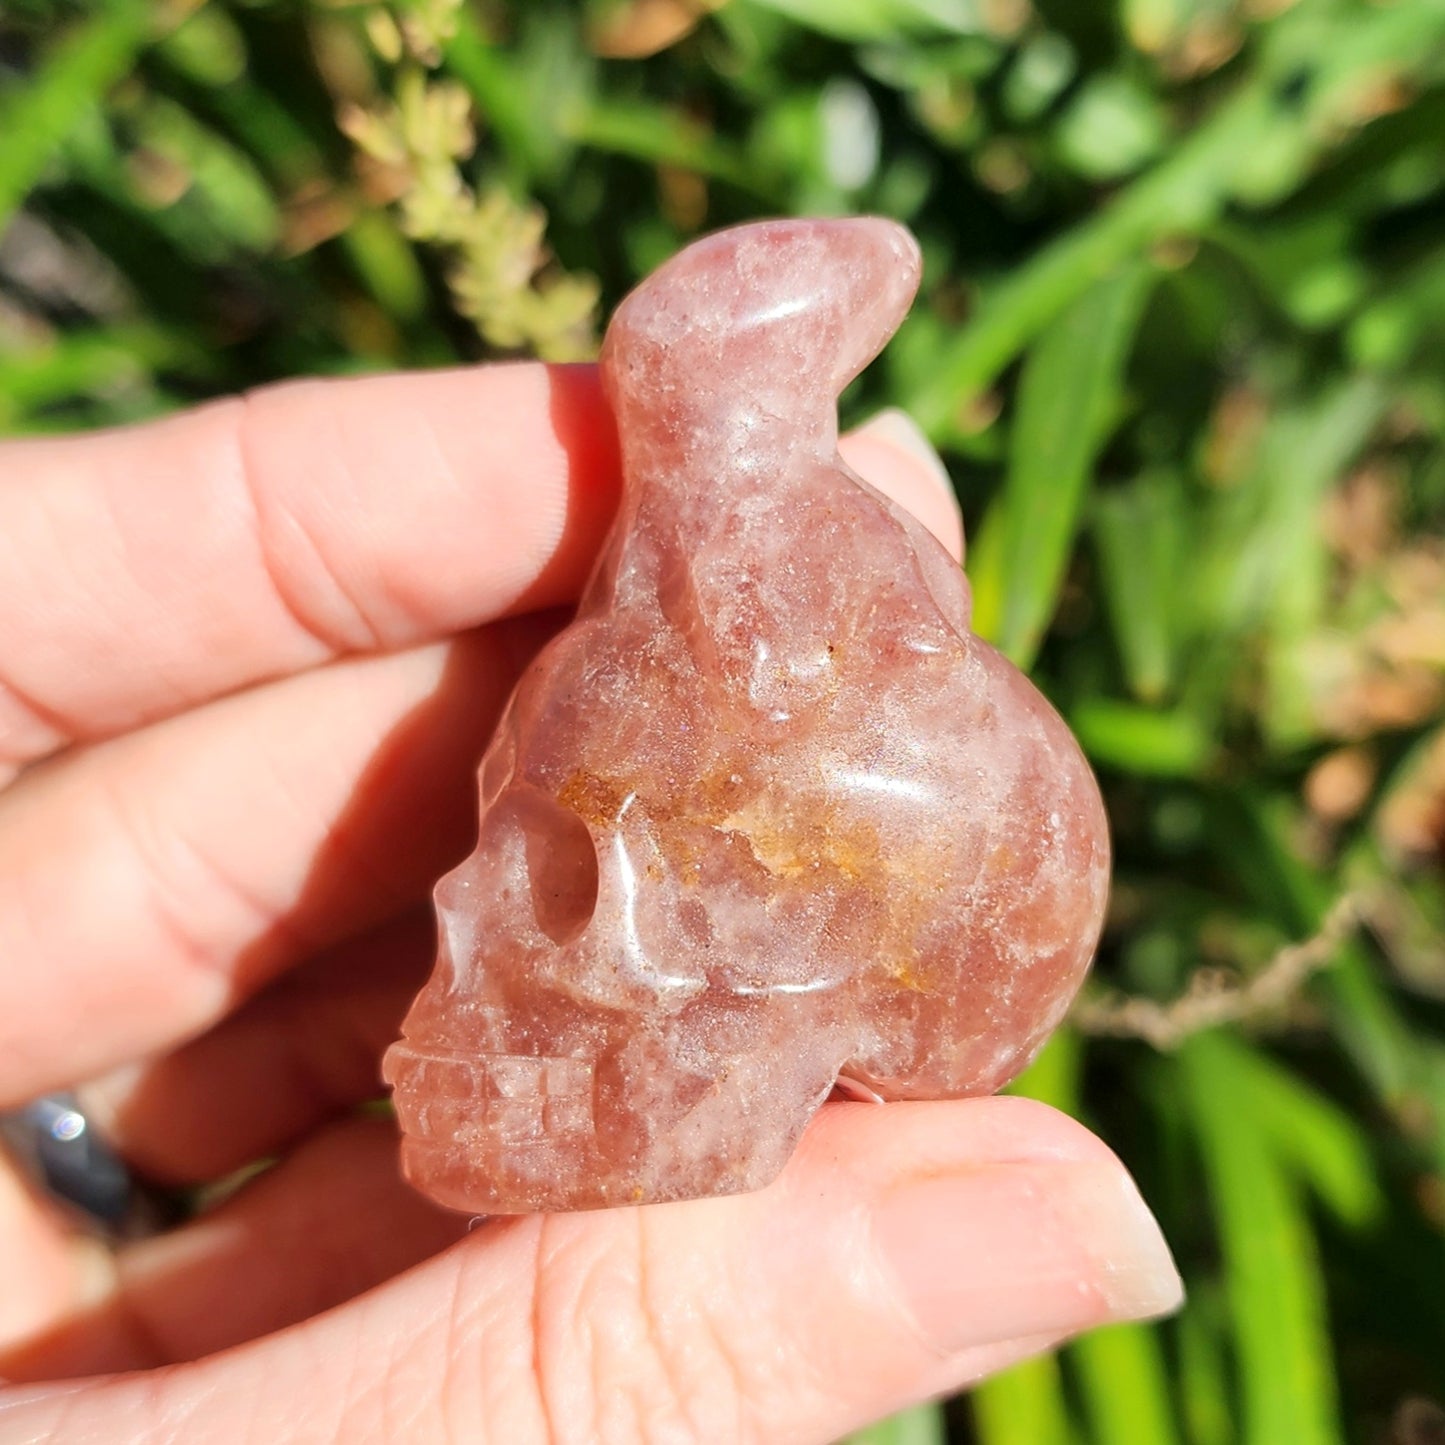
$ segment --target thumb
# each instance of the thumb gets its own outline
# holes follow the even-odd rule
[[[399,1442],[403,1445],[648,1445],[652,1442],[823,1442],[913,1401],[949,1391],[1090,1326],[1160,1314],[1178,1306],[1182,1291],[1163,1239],[1123,1168],[1102,1143],[1061,1115],[1024,1099],[1002,1098],[933,1104],[835,1104],[823,1109],[782,1179],[758,1194],[636,1209],[492,1221],[425,1265],[325,1316],[191,1366],[0,1397],[0,1440],[141,1442],[182,1437],[210,1442]]]

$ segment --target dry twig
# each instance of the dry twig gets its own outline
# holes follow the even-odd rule
[[[1142,1039],[1161,1051],[1172,1051],[1191,1035],[1222,1024],[1244,1022],[1277,1010],[1297,995],[1309,977],[1329,964],[1339,944],[1361,923],[1367,911],[1361,890],[1344,893],[1328,910],[1317,932],[1308,939],[1283,947],[1258,973],[1243,981],[1235,981],[1216,968],[1196,971],[1183,995],[1168,1004],[1117,994],[1081,998],[1070,1019],[1081,1032],[1095,1036]]]

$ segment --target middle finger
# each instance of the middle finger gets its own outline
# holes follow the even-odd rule
[[[331,944],[359,934],[421,899],[435,877],[463,852],[474,824],[473,770],[521,663],[544,633],[545,622],[532,618],[496,626],[450,643],[374,659],[343,662],[234,697],[33,770],[0,797],[0,1081],[0,1107],[167,1048],[206,1029],[265,982]]]

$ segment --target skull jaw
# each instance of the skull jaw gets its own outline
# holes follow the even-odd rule
[[[571,1212],[677,1201],[752,1191],[766,1187],[781,1171],[793,1146],[754,1152],[745,1160],[692,1160],[682,1164],[665,1148],[634,1161],[630,1170],[622,1170],[593,1150],[569,1148],[562,1140],[524,1148],[508,1146],[486,1156],[473,1143],[446,1142],[406,1136],[402,1144],[402,1166],[405,1176],[443,1206],[475,1215],[509,1215],[542,1212]]]
[[[775,1056],[716,1057],[706,1080],[695,1077],[685,1092],[653,1049],[593,1059],[512,1054],[446,1054],[405,1040],[389,1050],[383,1065],[403,1131],[402,1162],[405,1176],[439,1203],[474,1215],[587,1210],[745,1192],[765,1187],[780,1173],[807,1124],[831,1088],[838,1069],[832,1056],[780,1078]]]

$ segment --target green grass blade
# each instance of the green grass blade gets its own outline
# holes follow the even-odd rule
[[[909,401],[909,410],[932,435],[944,435],[967,402],[985,388],[1037,336],[1091,286],[1166,234],[1197,230],[1223,207],[1242,147],[1250,145],[1271,123],[1272,111],[1263,93],[1251,88],[1239,94],[1199,128],[1164,161],[1089,220],[1048,245],[993,289],[938,368],[931,383]]]
[[[1431,1152],[1436,1176],[1445,1179],[1445,1047],[1437,1042],[1426,1040],[1420,1046],[1419,1070],[1421,1077],[1420,1087],[1426,1103],[1425,1116],[1428,1148]]]
[[[98,395],[148,381],[154,368],[183,368],[194,377],[205,376],[213,363],[187,340],[157,326],[135,325],[127,327],[74,331],[57,338],[52,344],[11,353],[0,348],[0,397],[6,413],[21,417],[46,407],[78,397]]]
[[[1110,1442],[1126,1442],[1130,1445],[1180,1445],[1181,1439],[1169,1393],[1166,1370],[1157,1332],[1146,1325],[1129,1324],[1091,1332],[1078,1340],[1068,1349],[1067,1358],[1080,1384],[1085,1413],[1093,1439],[1106,1445]]]
[[[840,40],[860,42],[896,39],[899,35],[914,32],[972,33],[983,28],[978,22],[976,7],[965,0],[749,0],[758,8],[774,11],[801,25]]]
[[[1343,1445],[1323,1289],[1314,1236],[1283,1158],[1255,1112],[1251,1093],[1235,1056],[1236,1045],[1217,1033],[1194,1037],[1180,1053],[1226,1266],[1236,1356],[1243,1388],[1243,1429],[1240,1445]]]
[[[674,166],[719,180],[756,194],[764,194],[764,179],[739,151],[711,136],[703,126],[676,111],[646,102],[623,102],[614,100],[563,114],[561,128],[571,143],[653,164]]]
[[[1204,722],[1187,710],[1156,710],[1104,697],[1091,696],[1081,699],[1068,710],[1068,721],[1085,751],[1094,763],[1142,777],[1161,778],[1198,778],[1208,773],[1216,754],[1216,744]]]
[[[1179,1445],[1157,1333],[1148,1327],[1131,1325],[1091,1332],[1069,1346],[1063,1358],[1082,1387],[1082,1397],[1093,1440],[1109,1445],[1116,1441],[1137,1445]],[[1084,1041],[1076,1031],[1065,1027],[1055,1034],[1029,1069],[1011,1084],[1009,1091],[1040,1100],[1069,1113],[1078,1113],[1082,1083]],[[1061,1400],[1051,1417],[1053,1428],[1059,1428],[1064,1412]]]
[[[114,0],[62,38],[31,80],[13,85],[0,95],[0,234],[74,126],[77,114],[86,111],[132,68],[150,33],[151,9],[135,0]]]
[[[844,1445],[946,1445],[947,1435],[945,1422],[941,1408],[937,1405],[927,1404],[901,1413],[849,1437]]]
[[[1080,1035],[1065,1025],[1054,1033],[1030,1066],[1008,1086],[1007,1092],[1042,1101],[1066,1113],[1074,1113],[1078,1110],[1083,1066],[1083,1041]]]
[[[1234,1402],[1226,1360],[1224,1309],[1217,1292],[1202,1283],[1191,1285],[1189,1304],[1174,1323],[1179,1346],[1178,1380],[1182,1412],[1190,1445],[1238,1445],[1239,1436],[1232,1407]]]
[[[552,107],[541,111],[531,103],[531,86],[518,80],[518,58],[492,44],[467,6],[459,12],[458,34],[447,44],[445,55],[447,69],[470,91],[487,130],[496,136],[520,183],[556,173],[562,166],[567,147],[558,135]]]
[[[1263,205],[1278,199],[1306,178],[1314,158],[1331,147],[1382,72],[1427,79],[1440,74],[1445,6],[1439,0],[1389,7],[1299,4],[1265,25],[1252,74],[1151,169],[1085,221],[1059,236],[992,288],[927,385],[907,405],[930,435],[946,438],[964,407],[1095,281],[1165,237],[1200,234],[1236,198]]]
[[[1341,1222],[1354,1227],[1364,1227],[1380,1217],[1384,1204],[1364,1127],[1328,1098],[1262,1052],[1248,1047],[1224,1034],[1214,1044],[1215,1051],[1225,1058],[1249,1097],[1260,1127],[1267,1132],[1280,1158]]]
[[[404,322],[414,321],[423,315],[428,303],[426,278],[413,247],[388,214],[377,211],[367,211],[359,214],[339,238],[357,273],[373,296],[389,316]]]
[[[970,1397],[977,1445],[1081,1445],[1081,1438],[1069,1415],[1058,1358],[1050,1355],[1022,1363],[977,1386]]]
[[[1006,483],[986,518],[968,566],[975,598],[974,627],[1024,669],[1030,665],[1054,611],[1080,521],[1095,458],[1118,411],[1125,362],[1152,275],[1151,267],[1133,266],[1095,286],[1079,299],[1031,352],[1023,373],[1012,427]]]
[[[1281,408],[1270,420],[1259,439],[1256,462],[1222,491],[1204,519],[1193,576],[1193,625],[1200,633],[1227,638],[1264,633],[1269,646],[1264,654],[1267,694],[1264,721],[1281,749],[1311,740],[1318,693],[1306,641],[1316,634],[1328,595],[1330,560],[1318,519],[1323,498],[1367,444],[1390,403],[1390,393],[1376,377],[1353,375],[1317,392],[1308,404]]]
[[[1101,583],[1113,633],[1131,691],[1143,702],[1156,703],[1173,689],[1177,669],[1177,598],[1186,587],[1185,570],[1190,522],[1181,478],[1172,474],[1151,474],[1096,496],[1093,512],[1093,532]]]
[[[277,244],[281,229],[280,209],[264,178],[249,155],[217,129],[195,118],[186,108],[163,97],[152,96],[134,110],[130,119],[137,144],[165,159],[188,178],[184,196],[163,209],[192,216],[191,227],[198,237],[208,237],[211,250],[217,257],[234,253],[266,254]]]

